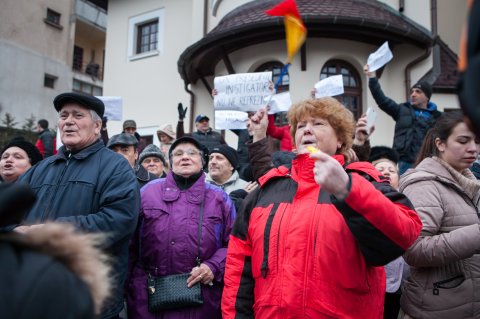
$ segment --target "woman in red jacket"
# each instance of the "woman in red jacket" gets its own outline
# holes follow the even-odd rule
[[[222,305],[223,318],[382,318],[385,287],[385,272],[381,266],[401,255],[418,237],[422,224],[407,198],[393,189],[369,163],[357,162],[344,166],[347,160],[344,155],[351,146],[354,127],[353,115],[333,97],[314,100],[309,100],[293,105],[288,114],[293,139],[298,153],[290,168],[283,166],[272,169],[260,179],[260,187],[249,195],[237,216],[228,248]],[[266,127],[265,112],[257,112],[252,124]],[[264,152],[262,137],[256,129],[254,135],[254,143],[259,145],[258,152]],[[310,154],[308,148],[318,149]]]

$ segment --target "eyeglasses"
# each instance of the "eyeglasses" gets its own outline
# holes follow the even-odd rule
[[[201,155],[201,152],[197,150],[193,149],[182,150],[180,149],[172,152],[172,156],[177,158],[182,157],[183,157],[185,153],[188,157],[193,157],[197,155]]]

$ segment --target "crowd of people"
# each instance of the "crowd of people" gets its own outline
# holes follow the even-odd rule
[[[368,125],[365,113],[358,119],[338,100],[331,97],[311,98],[293,104],[288,112],[288,126],[277,127],[266,107],[248,113],[247,129],[233,131],[238,137],[237,150],[227,144],[222,134],[210,127],[210,118],[202,113],[195,116],[195,132],[185,133],[183,124],[187,110],[179,103],[176,131],[167,123],[156,132],[160,145],[145,145],[132,118],[123,122],[123,131],[109,137],[103,101],[95,97],[75,92],[58,94],[52,103],[58,114],[58,132],[62,145],[57,151],[55,137],[45,119],[38,122],[38,139],[34,145],[20,136],[12,139],[0,150],[0,318],[296,318],[428,318],[480,318],[478,288],[480,280],[480,226],[479,222],[480,184],[478,177],[480,142],[462,111],[440,112],[432,101],[432,85],[422,81],[412,86],[409,101],[399,104],[385,95],[375,74],[365,65],[369,88],[378,107],[396,121],[392,147],[369,144],[376,127]],[[279,150],[271,149],[274,138],[281,139]]]

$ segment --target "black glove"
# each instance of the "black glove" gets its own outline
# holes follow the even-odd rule
[[[188,107],[183,108],[183,106],[181,102],[180,104],[179,102],[178,107],[179,120],[183,120],[185,117]]]

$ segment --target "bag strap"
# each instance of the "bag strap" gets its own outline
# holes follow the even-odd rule
[[[197,252],[197,256],[195,260],[197,266],[199,267],[201,263],[200,252],[200,247],[202,235],[203,214],[204,210],[204,201],[202,201],[200,205],[200,211],[198,227],[198,233]],[[145,266],[145,265],[142,260],[142,256],[141,252],[143,232],[144,224],[144,220],[142,217],[141,222],[139,234],[139,244],[138,255],[139,263],[146,273],[150,275]]]

